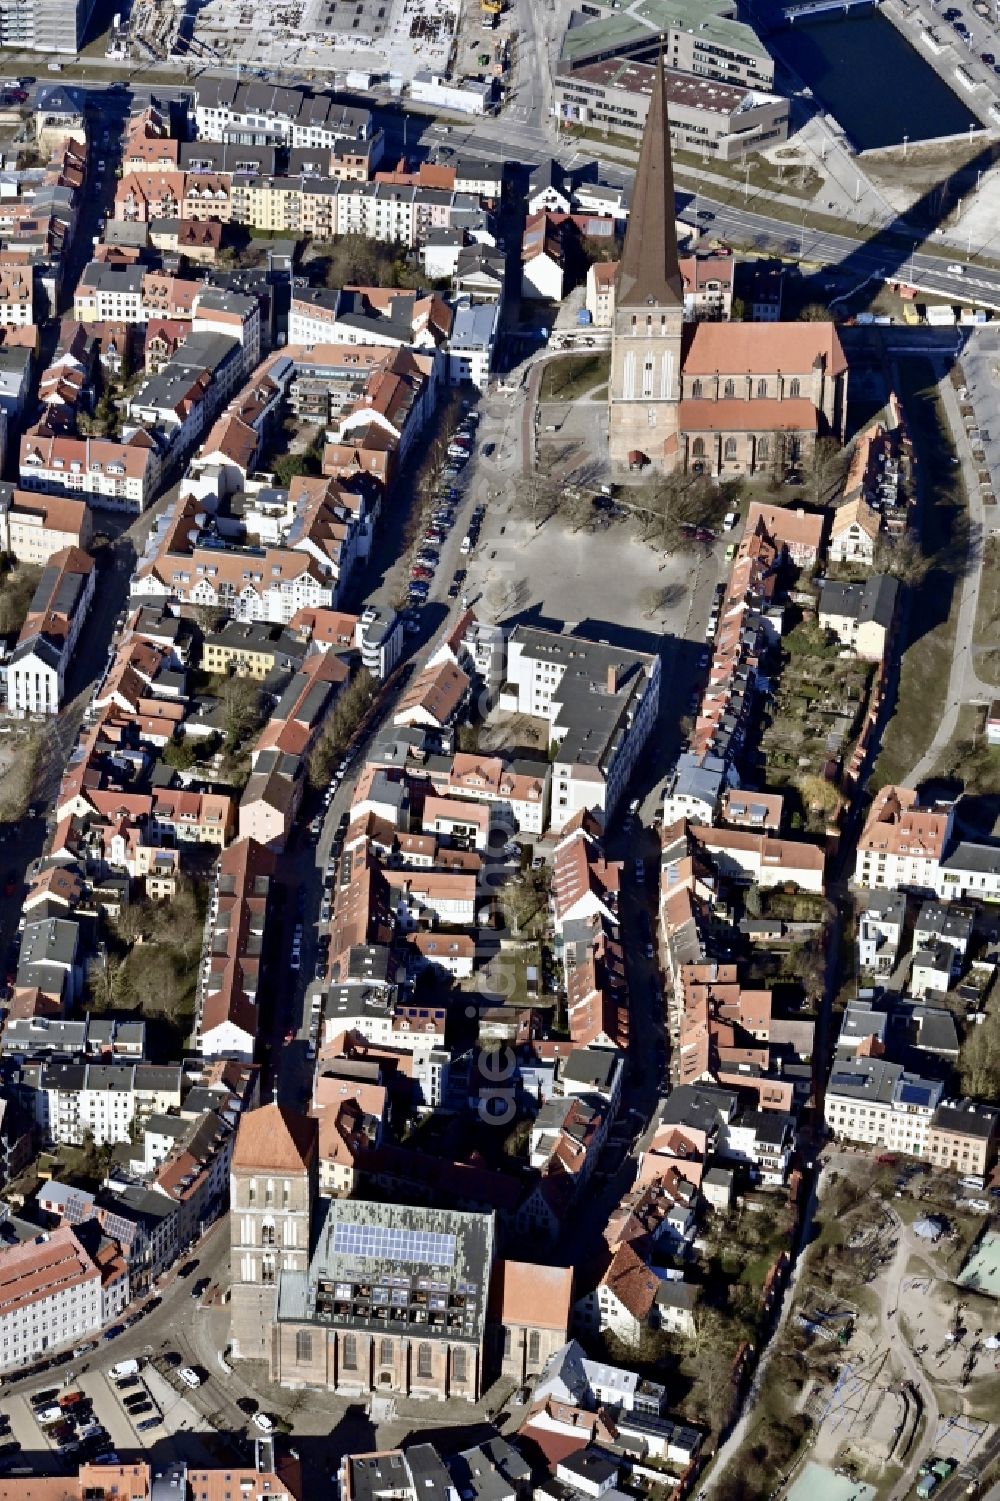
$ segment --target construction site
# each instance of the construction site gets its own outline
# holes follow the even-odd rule
[[[462,8],[459,0],[291,0],[272,9],[267,27],[260,26],[260,8],[249,0],[190,0],[176,6],[171,0],[137,0],[128,27],[128,48],[134,57],[238,64],[249,70],[279,71],[302,80],[361,87],[382,83],[391,91],[404,89],[418,71],[448,77],[456,66]],[[476,25],[494,28],[504,0],[475,0]]]

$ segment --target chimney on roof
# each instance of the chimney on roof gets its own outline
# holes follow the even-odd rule
[[[613,695],[618,693],[620,684],[622,671],[621,664],[609,664],[607,671],[607,692]]]

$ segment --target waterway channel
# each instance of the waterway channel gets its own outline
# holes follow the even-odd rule
[[[980,124],[964,103],[890,22],[873,10],[856,10],[830,18],[796,22],[767,36],[768,47],[810,87],[821,106],[839,122],[858,151],[902,144],[905,135],[911,143],[960,133]]]

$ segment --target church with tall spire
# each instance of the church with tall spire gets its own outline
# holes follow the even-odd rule
[[[609,389],[609,457],[615,466],[710,474],[719,477],[788,471],[806,459],[817,437],[826,432],[844,441],[848,366],[833,322],[769,323],[689,322],[685,314],[685,280],[678,251],[666,77],[661,54],[658,60],[634,184],[630,217],[615,280]]]

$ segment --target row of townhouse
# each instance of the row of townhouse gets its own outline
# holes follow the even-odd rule
[[[301,611],[332,611],[358,560],[367,554],[382,492],[434,409],[433,360],[404,350],[387,350],[369,366],[366,361],[355,399],[345,409],[324,454],[324,479],[297,476],[286,492],[275,486],[270,477],[252,477],[265,434],[285,393],[302,374],[323,370],[322,379],[339,385],[341,358],[292,346],[268,358],[206,438],[183,483],[182,493],[156,526],[130,586],[134,598],[166,599],[221,608],[238,620],[287,624]],[[239,517],[233,516],[233,496],[239,497]]]
[[[706,824],[716,823],[727,790],[738,784],[740,764],[755,698],[758,663],[762,651],[779,639],[782,613],[774,598],[780,564],[787,556],[799,566],[811,566],[820,555],[824,518],[755,503],[751,503],[730,573],[722,589],[710,667],[689,738],[664,791],[664,825],[668,827],[680,817]]]
[[[618,915],[618,900],[623,864],[607,860],[602,843],[600,822],[593,814],[580,814],[565,827],[553,853],[551,901],[555,934],[562,939],[563,977],[567,995],[567,1017],[571,1041],[576,1048],[613,1047],[627,1050],[629,1043],[629,1001]]]
[[[408,1002],[392,978],[389,951],[376,945],[358,947],[348,954],[344,978],[322,991],[321,1073],[326,1071],[328,1057],[339,1057],[345,1036],[363,1045],[368,1056],[396,1061],[404,1073],[409,1102],[418,1109],[436,1109],[443,1104],[448,1090],[451,1056],[445,1037],[447,1013],[445,1005],[419,1005]],[[322,1094],[319,1078],[315,1089]]]
[[[0,293],[0,326],[8,335],[23,330],[34,346],[36,328],[48,308],[54,308],[60,299],[65,259],[75,235],[87,177],[86,143],[56,123],[50,131],[43,123],[39,136],[40,149],[51,154],[42,169],[16,170],[6,174],[4,195],[0,208]]]
[[[166,514],[151,553],[141,561],[131,584],[132,599],[162,601],[221,609],[238,621],[286,624],[301,610],[331,610],[336,605],[342,581],[340,557],[317,559],[309,549],[296,545],[261,545],[250,535],[220,545],[217,532],[198,520],[204,516],[201,496],[190,496],[174,503]],[[351,532],[353,512],[332,498],[331,509],[341,509],[338,525]]]
[[[4,1025],[0,1048],[5,1058],[25,1060],[70,1062],[97,1061],[121,1063],[142,1061],[145,1055],[145,1023],[140,1021],[119,1021],[110,1017],[95,1017],[88,1014],[82,1019],[61,1019],[50,1009],[48,1013],[34,1016],[14,1015],[20,1008],[13,1004]],[[61,867],[49,867],[49,874],[61,872]],[[14,1003],[19,1000],[15,984]]]
[[[232,840],[236,819],[234,802],[228,794],[176,788],[157,788],[150,792],[126,792],[111,786],[105,788],[93,785],[89,777],[85,786],[74,785],[75,777],[67,787],[65,781],[56,806],[59,823],[71,818],[108,826],[109,835],[105,843],[106,859],[114,861],[114,838],[120,838],[124,864],[134,853],[131,841],[121,839],[121,830],[130,827],[141,828],[152,848],[202,845],[223,849]],[[142,871],[136,866],[128,874],[141,875]]]
[[[225,1487],[232,1484],[234,1471],[229,1467],[192,1467],[182,1460],[163,1467],[146,1461],[129,1461],[125,1463],[88,1462],[80,1465],[78,1472],[60,1482],[64,1501],[92,1501],[96,1491],[135,1501],[151,1496],[159,1483],[167,1483],[174,1501],[200,1501],[223,1494]],[[241,1501],[301,1501],[305,1494],[297,1462],[275,1462],[269,1454],[260,1464],[239,1472]],[[10,1501],[37,1501],[42,1494],[36,1480],[13,1477],[5,1482]],[[74,7],[67,11],[60,6],[57,11],[60,26],[72,28],[76,12],[85,7]],[[42,7],[32,7],[32,11],[47,11]],[[65,50],[76,51],[75,43]]]
[[[243,226],[299,238],[312,237],[327,239],[344,234],[359,234],[369,239],[416,248],[438,231],[459,230],[471,226],[474,233],[484,232],[492,239],[490,220],[477,195],[449,190],[397,186],[389,183],[351,180],[305,172],[293,176],[142,170],[126,172],[116,188],[114,219],[126,224],[188,223],[206,221]]]
[[[724,892],[728,885],[744,883],[747,874],[709,836],[727,832],[679,823],[664,831],[661,857],[659,913],[663,957],[670,986],[668,1022],[673,1045],[672,1073],[678,1085],[716,1084],[754,1095],[756,1108],[788,1113],[807,1103],[812,1091],[813,1024],[806,1019],[776,1016],[770,991],[743,985],[738,966],[715,936],[720,915],[729,915]],[[784,876],[775,878],[775,884],[800,883],[791,861],[818,858],[818,890],[822,892],[822,851],[782,840]],[[762,836],[733,836],[758,841]]]
[[[245,377],[248,368],[246,351],[240,339],[223,333],[202,331],[190,333],[158,372],[146,378],[129,400],[121,434],[126,442],[141,431],[153,438],[161,452],[175,462],[194,448]]]
[[[372,112],[363,106],[342,104],[331,94],[258,82],[242,82],[237,79],[201,79],[195,92],[193,119],[195,136],[201,141],[334,148],[337,144],[365,141],[375,133]]]
[[[291,833],[304,792],[310,753],[337,698],[349,680],[351,668],[338,652],[314,650],[307,653],[297,670],[292,675],[259,736],[251,757],[251,774],[244,789],[239,808],[239,830],[241,839],[251,838],[270,850],[283,851]]]
[[[288,344],[306,346],[356,344],[366,347],[384,345],[389,347],[434,350],[444,343],[451,329],[452,309],[442,297],[411,290],[365,286],[336,289],[312,287],[300,280],[293,284],[289,309]]]
[[[393,727],[382,732],[373,742],[366,766],[358,778],[354,806],[358,813],[371,813],[395,826],[409,828],[409,809],[413,800],[430,792],[469,809],[466,821],[471,829],[476,803],[488,807],[493,822],[509,834],[541,835],[544,831],[544,816],[548,779],[545,769],[532,762],[506,762],[502,757],[441,750],[438,734],[420,727],[403,731]]]
[[[74,318],[85,323],[147,324],[152,319],[165,319],[183,322],[187,333],[219,333],[237,339],[243,347],[245,369],[250,372],[260,361],[262,341],[261,303],[255,296],[155,271],[136,264],[94,260],[85,267],[74,295]]]
[[[997,1108],[974,1101],[947,1099],[941,1080],[923,1077],[881,1056],[835,1060],[826,1089],[824,1114],[827,1126],[836,1139],[881,1147],[890,1152],[920,1157],[934,1165],[986,1183],[996,1159],[1000,1120]]]

